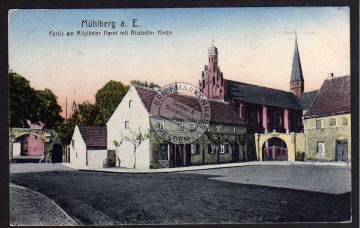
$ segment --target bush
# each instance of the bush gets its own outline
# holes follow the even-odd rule
[[[295,154],[295,160],[298,161],[305,161],[305,152],[303,152],[297,151]]]

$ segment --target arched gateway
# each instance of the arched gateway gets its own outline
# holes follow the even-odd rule
[[[264,143],[262,147],[262,154],[263,160],[268,161],[287,161],[288,159],[288,151],[287,146],[285,141],[277,137],[273,137],[264,142]]]
[[[18,128],[10,128],[9,135],[9,161],[14,162],[24,160],[41,160],[45,162],[62,162],[62,145],[55,131],[48,129],[40,129]]]
[[[303,133],[285,133],[271,132],[273,133],[261,134],[256,133],[255,136],[256,152],[258,160],[261,161],[277,160],[284,161],[295,161],[295,152],[301,152],[305,151],[305,138]]]

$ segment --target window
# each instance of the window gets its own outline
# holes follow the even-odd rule
[[[190,123],[190,129],[191,131],[195,130],[196,126],[195,123]]]
[[[348,118],[347,117],[344,117],[342,118],[343,126],[348,126]]]
[[[75,140],[72,140],[71,143],[72,147],[75,147]]]
[[[195,155],[193,154],[199,154],[200,152],[200,145],[198,144],[191,144],[191,154]]]
[[[178,131],[184,131],[184,123],[182,122],[178,124]]]
[[[316,120],[316,127],[317,129],[321,129],[323,127],[322,124],[323,126],[322,121],[320,118],[320,120]]]
[[[330,126],[336,126],[336,118],[330,118]]]
[[[216,132],[222,132],[223,127],[221,126],[223,125],[217,125],[216,128]]]
[[[213,76],[213,85],[215,85],[215,76]]]
[[[236,133],[236,126],[234,126],[233,129],[233,133]]]
[[[125,129],[129,129],[129,121],[125,121]]]
[[[324,142],[317,142],[317,153],[320,154],[324,154],[325,152],[325,146]]]
[[[215,154],[216,153],[218,148],[216,144],[208,144],[208,153],[211,154]]]
[[[157,123],[158,127],[157,125],[158,129],[159,129],[163,130],[164,128],[164,121],[158,121],[158,125]]]
[[[220,147],[220,153],[225,153],[225,147],[226,145],[225,144],[221,144]]]
[[[168,160],[168,145],[166,144],[160,144],[159,159],[160,160]]]
[[[131,108],[131,106],[132,100],[129,100],[129,108]]]

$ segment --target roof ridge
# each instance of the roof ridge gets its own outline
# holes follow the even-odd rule
[[[287,91],[274,88],[264,86],[258,85],[247,83],[237,81],[225,79],[225,81],[230,81],[232,82],[244,84],[258,87],[263,88],[274,90],[283,92],[291,94],[294,94],[290,91]]]

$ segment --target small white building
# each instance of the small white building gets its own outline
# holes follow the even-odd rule
[[[103,167],[103,163],[107,158],[107,147],[106,143],[107,133],[107,129],[105,128],[81,126],[76,126],[73,134],[70,146],[70,163],[77,167],[91,166],[92,167]]]

